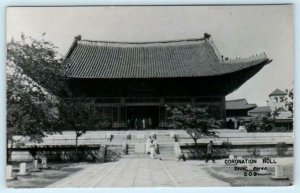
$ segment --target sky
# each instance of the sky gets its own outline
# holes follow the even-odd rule
[[[292,5],[270,5],[268,6],[143,6],[69,7],[11,7],[7,9],[6,26],[7,31],[6,35],[7,41],[19,39],[21,33],[37,39],[42,38],[42,33],[46,32],[45,38],[58,46],[58,51],[61,55],[65,55],[76,35],[81,35],[82,39],[112,41],[126,41],[137,42],[202,38],[204,33],[209,33],[222,55],[229,58],[248,57],[265,52],[268,58],[274,60],[234,92],[226,96],[226,100],[245,98],[251,103],[255,103],[260,106],[267,105],[268,95],[277,88],[284,90],[293,88],[294,80],[293,9]]]

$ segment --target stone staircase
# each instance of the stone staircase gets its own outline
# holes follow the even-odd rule
[[[174,143],[174,139],[171,139],[169,133],[165,134],[158,134],[157,136],[157,140],[159,148],[158,157],[164,160],[175,160]]]
[[[159,152],[158,157],[162,159],[163,160],[175,160],[174,144],[172,142],[171,144],[163,143],[164,144],[159,144]]]
[[[157,135],[157,139],[158,143],[173,143],[174,141],[174,139],[171,139],[169,134],[160,134],[162,135]]]
[[[123,155],[123,158],[129,159],[142,158],[146,158],[150,156],[148,155],[146,155],[145,152],[141,153],[137,153],[135,150],[136,147],[134,146],[137,144],[133,143],[129,143],[128,146],[127,153],[128,153],[127,155]],[[138,144],[141,145],[143,144]]]
[[[127,155],[124,155],[121,157],[129,159],[142,158],[147,158],[151,156],[149,154],[145,154],[145,144],[148,137],[146,134],[143,139],[133,135],[131,139],[127,141]],[[175,160],[174,143],[174,139],[171,139],[168,133],[163,133],[165,134],[157,134],[157,141],[159,149],[159,151],[157,155],[157,157],[162,159],[165,160]],[[140,146],[138,147],[141,148],[141,151],[137,152],[136,151],[136,146]]]

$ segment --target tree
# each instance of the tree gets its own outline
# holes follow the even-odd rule
[[[248,132],[255,132],[259,130],[259,131],[263,131],[266,132],[270,131],[274,128],[275,120],[276,113],[268,113],[268,114],[262,117],[256,117],[249,123],[248,123],[245,125]]]
[[[294,93],[293,89],[286,89],[286,94],[281,100],[281,102],[285,102],[285,106],[287,107],[287,110],[293,113],[293,93]]]
[[[99,117],[96,112],[95,102],[89,99],[75,98],[69,90],[66,79],[69,67],[67,62],[62,62],[63,58],[57,54],[56,47],[51,42],[44,40],[44,33],[42,39],[37,40],[22,34],[19,41],[12,40],[7,45],[7,72],[8,76],[7,83],[8,87],[7,92],[7,141],[13,142],[13,135],[29,136],[32,141],[41,142],[46,135],[61,131],[63,129],[74,129],[76,134],[76,158],[78,154],[77,146],[78,144],[78,138],[84,134],[88,129],[92,129],[98,121]]]
[[[210,131],[210,129],[219,128],[221,127],[221,121],[217,120],[212,116],[213,112],[210,112],[208,108],[193,107],[190,105],[182,105],[178,106],[170,107],[172,106],[166,106],[166,110],[172,115],[168,118],[173,122],[175,128],[184,128],[193,140],[196,146],[197,144],[197,140],[205,136],[211,136],[215,137],[219,136],[214,131]]]
[[[29,137],[31,141],[41,142],[43,137],[47,134],[58,132],[57,127],[55,127],[55,120],[57,119],[57,115],[54,108],[55,104],[50,95],[41,87],[37,84],[31,79],[22,73],[22,69],[11,62],[8,62],[7,65],[7,163],[10,163],[11,159],[11,154],[13,146],[17,141],[14,140],[14,136],[19,135],[23,137]],[[10,148],[8,147],[10,142]]]
[[[43,138],[48,134],[52,134],[61,131],[56,123],[58,118],[56,106],[57,104],[57,99],[49,90],[57,93],[61,92],[63,82],[61,78],[64,70],[61,61],[63,60],[57,57],[57,53],[53,44],[44,40],[37,40],[22,35],[20,41],[15,41],[13,40],[7,44],[7,60],[6,64],[7,78],[7,162],[10,162],[11,158],[11,151],[15,141],[13,136],[18,135],[25,137],[29,137],[31,141],[37,142],[41,142]]]
[[[101,116],[97,114],[97,111],[95,102],[93,99],[85,98],[78,98],[73,97],[69,98],[64,98],[60,100],[59,107],[60,118],[59,119],[59,123],[62,129],[68,130],[71,129],[75,131],[75,152],[76,156],[75,158],[77,162],[78,160],[78,138],[86,133],[87,130],[93,129],[99,126]]]

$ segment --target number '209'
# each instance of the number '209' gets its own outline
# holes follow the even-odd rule
[[[258,174],[255,172],[244,172],[244,176],[256,176]]]

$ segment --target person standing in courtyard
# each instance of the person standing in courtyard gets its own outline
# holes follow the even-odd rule
[[[152,120],[150,116],[148,119],[148,127],[151,128],[152,128]]]
[[[209,161],[210,158],[213,162],[214,164],[215,162],[213,155],[213,150],[214,152],[213,147],[213,143],[211,140],[207,146],[207,150],[206,163]]]
[[[138,120],[139,119],[135,118],[134,125],[135,125],[135,129],[139,128],[138,127]]]
[[[155,153],[156,155],[158,152],[158,144],[156,139],[154,137],[153,142]]]
[[[138,129],[140,130],[142,127],[142,119],[140,118],[138,118]]]
[[[155,144],[154,146],[153,140],[151,140],[150,149],[150,157],[151,159],[155,159],[156,157],[155,148]]]
[[[128,117],[127,122],[127,128],[130,128],[131,126],[131,121]]]
[[[142,122],[142,129],[145,129],[146,127],[145,117],[144,119],[143,117]]]
[[[150,154],[150,148],[152,141],[151,137],[149,136],[146,142],[146,154]]]

